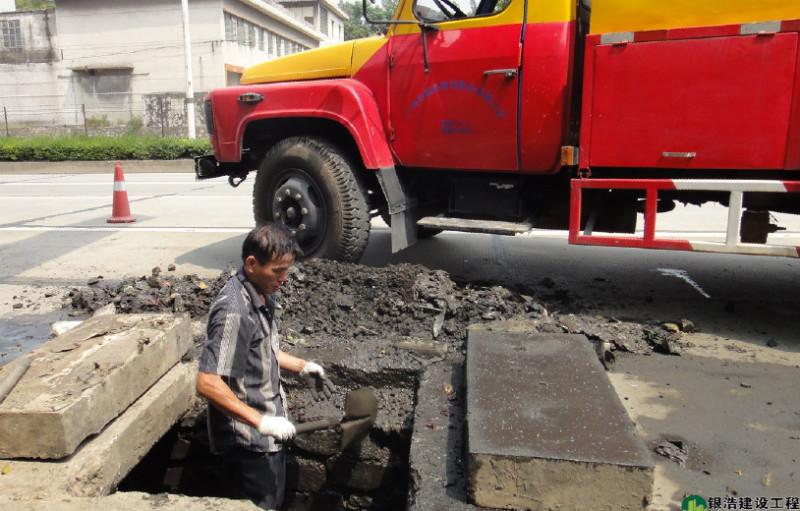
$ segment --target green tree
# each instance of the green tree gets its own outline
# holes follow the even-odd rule
[[[16,0],[16,9],[22,11],[38,10],[42,10],[55,7],[55,0]]]
[[[358,0],[349,0],[341,3],[341,7],[347,14],[350,19],[344,22],[344,39],[348,40],[372,36],[384,33],[386,29],[387,25],[378,25],[367,23],[363,16],[362,2]],[[383,0],[382,3],[374,5],[368,1],[367,8],[369,17],[374,20],[387,20],[392,19],[398,0]]]

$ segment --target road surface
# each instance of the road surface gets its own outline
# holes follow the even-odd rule
[[[689,446],[692,463],[684,469],[658,456],[653,509],[674,508],[685,493],[698,492],[707,496],[791,496],[800,493],[797,459],[800,448],[800,408],[795,393],[800,384],[800,338],[797,334],[800,260],[795,259],[569,246],[563,233],[542,232],[516,238],[446,232],[398,254],[391,255],[388,228],[376,219],[363,263],[373,265],[411,262],[449,271],[455,280],[495,282],[528,290],[562,311],[598,314],[606,322],[610,317],[645,322],[691,319],[700,331],[687,337],[690,344],[682,356],[622,356],[609,375],[643,438],[652,445],[664,439],[684,439]],[[222,180],[196,182],[191,174],[129,174],[126,181],[132,211],[139,221],[130,225],[109,225],[105,220],[111,213],[113,178],[109,175],[0,175],[0,365],[46,338],[50,322],[66,316],[59,306],[65,288],[101,274],[105,279],[147,274],[153,266],[177,265],[179,273],[198,273],[211,276],[237,262],[241,241],[253,224],[251,212],[252,178],[233,190]],[[725,210],[719,207],[686,207],[664,216],[659,226],[675,235],[723,238]],[[773,242],[799,244],[800,222],[790,216],[778,217],[788,231],[770,237]]]

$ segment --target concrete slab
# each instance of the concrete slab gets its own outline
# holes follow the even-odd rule
[[[59,498],[68,495],[89,497],[108,495],[152,447],[189,408],[195,398],[195,363],[176,365],[100,434],[86,443],[69,459],[58,461],[0,460],[4,475],[0,476],[0,496],[24,499],[36,498],[41,499]]]
[[[653,476],[652,461],[608,379],[592,347],[585,337],[565,334],[529,334],[476,328],[469,331],[467,359],[467,407],[470,497],[476,504],[484,507],[541,510],[549,509],[596,510],[644,509],[650,499]]]
[[[464,436],[465,392],[463,363],[459,361],[448,361],[429,366],[421,375],[417,391],[417,405],[415,409],[414,426],[409,455],[409,476],[408,511],[468,511],[481,509],[467,503]]]
[[[0,406],[0,458],[33,458],[58,459],[70,455],[89,436],[97,433],[138,398],[181,358],[192,343],[189,318],[160,314],[105,316],[90,319],[74,329],[42,345],[34,352],[31,367]]]
[[[146,511],[150,510],[165,511],[259,511],[260,509],[248,500],[232,500],[208,497],[193,497],[163,494],[155,495],[136,492],[118,493],[110,496],[95,498],[64,498],[48,500],[34,500],[0,497],[0,507],[6,511]]]

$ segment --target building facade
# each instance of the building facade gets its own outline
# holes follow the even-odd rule
[[[135,3],[122,0],[57,0],[55,10],[0,13],[0,106],[11,131],[23,129],[69,127],[88,132],[103,128],[132,131],[142,129],[165,134],[185,134],[185,98],[186,82],[181,1],[139,0]],[[198,101],[211,89],[238,84],[243,69],[254,64],[341,40],[334,30],[320,31],[320,19],[312,17],[308,21],[295,10],[265,0],[191,0],[189,16],[194,90]],[[327,0],[313,0],[321,4]]]

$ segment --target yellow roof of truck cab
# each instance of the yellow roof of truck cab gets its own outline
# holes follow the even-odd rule
[[[800,0],[593,0],[592,7],[590,33],[595,34],[666,29],[716,26],[771,21],[800,19]]]

